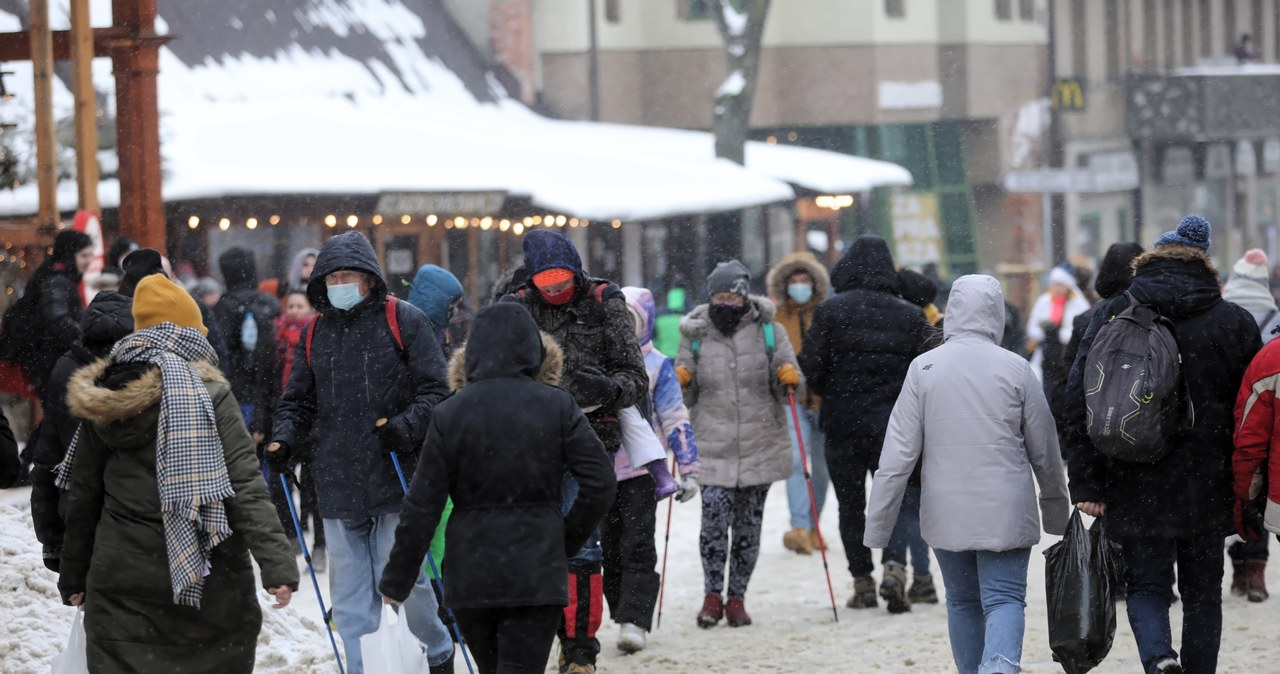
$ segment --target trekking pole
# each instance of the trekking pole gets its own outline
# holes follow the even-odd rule
[[[291,497],[286,500],[304,557],[312,579],[313,585],[322,614],[322,621],[326,627],[339,669],[340,674],[345,674],[341,656],[334,636],[333,629],[328,618],[328,612],[320,588],[309,549],[302,532],[300,521]],[[278,475],[286,495],[290,493],[286,474],[282,472]]]
[[[475,674],[464,640],[457,625],[456,619],[452,611],[444,602],[444,595],[442,579],[432,554],[428,549],[426,558],[431,570],[433,578],[432,582],[441,599],[441,605],[449,619],[449,628],[458,643],[469,673]],[[408,495],[408,485],[397,453],[391,451],[390,455],[404,494]]]
[[[819,516],[816,506],[816,502],[803,439],[799,422],[798,413],[793,389],[788,388],[788,398],[793,417],[793,421],[804,475],[808,491],[815,533],[818,538],[818,543],[834,616],[837,624],[839,620],[835,597],[827,560],[825,542],[820,531]]]
[[[665,535],[660,580],[660,585],[657,609],[657,618],[656,627],[660,629],[666,576],[667,558],[674,500],[675,497],[668,499],[669,504]],[[676,459],[673,454],[671,470],[671,474],[675,475],[677,468]]]

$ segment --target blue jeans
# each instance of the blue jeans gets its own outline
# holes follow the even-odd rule
[[[882,556],[882,564],[896,563],[905,567],[907,562],[907,551],[910,550],[912,567],[915,575],[930,575],[929,548],[921,536],[920,516],[921,486],[907,486],[897,520],[888,545],[884,550]]]
[[[1223,544],[1219,535],[1181,539],[1125,538],[1120,541],[1127,585],[1127,610],[1144,670],[1151,674],[1159,662],[1169,658],[1178,659],[1178,652],[1173,649],[1169,615],[1175,566],[1183,613],[1181,664],[1187,674],[1210,674],[1216,671],[1222,631]]]
[[[806,456],[808,460],[813,488],[814,504],[820,517],[827,495],[830,481],[825,454],[826,437],[818,422],[819,412],[799,407],[799,424],[803,437]],[[786,484],[792,528],[813,529],[814,525],[810,501],[798,444],[791,415],[788,411],[788,434],[790,438],[793,463],[793,471]]]
[[[953,657],[960,674],[1015,674],[1019,672],[1025,624],[1025,603],[1030,547],[1002,552],[978,551],[955,552],[938,549],[934,551],[943,575],[948,613],[948,628]]]
[[[348,674],[363,674],[363,666],[360,637],[378,630],[382,613],[381,597],[377,588],[394,542],[395,530],[400,520],[399,513],[370,518],[351,520],[323,519],[328,555],[333,621],[343,641]],[[454,647],[451,637],[438,616],[438,605],[425,573],[421,572],[401,612],[407,619],[409,629],[426,647],[429,662],[434,665],[442,663],[452,655]]]

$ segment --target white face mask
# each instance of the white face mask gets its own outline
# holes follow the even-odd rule
[[[359,304],[364,299],[360,292],[360,283],[346,283],[346,284],[327,285],[327,295],[330,302],[335,308],[344,311],[349,310]]]

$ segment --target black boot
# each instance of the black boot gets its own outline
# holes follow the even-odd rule
[[[429,674],[454,674],[454,655],[451,654],[449,658],[444,662],[438,665],[433,665],[429,667]]]

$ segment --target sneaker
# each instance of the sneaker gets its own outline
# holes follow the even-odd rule
[[[925,574],[926,575],[915,574],[913,581],[907,596],[909,601],[914,604],[937,604],[939,600],[936,591],[931,575]]]
[[[744,599],[740,597],[730,597],[725,608],[725,612],[728,624],[731,627],[747,626],[752,624],[752,619],[745,609]]]
[[[621,651],[628,654],[638,652],[644,649],[646,645],[646,635],[644,629],[634,624],[628,623],[623,623],[620,627],[620,631],[617,643],[617,648]]]
[[[724,607],[721,599],[719,595],[712,593],[707,593],[704,599],[704,604],[697,616],[697,625],[705,629],[715,626],[723,618],[724,612]]]
[[[870,574],[865,576],[859,576],[854,578],[854,593],[845,605],[849,608],[854,609],[876,608],[878,604],[876,597],[876,587],[874,579]]]
[[[892,614],[899,614],[911,611],[911,604],[907,597],[907,575],[905,567],[898,564],[890,564],[885,567],[882,582],[879,589],[879,595],[886,600],[888,612]]]
[[[1169,658],[1159,662],[1156,666],[1156,671],[1160,674],[1184,674],[1184,670],[1176,659]]]
[[[1249,561],[1244,563],[1245,569],[1245,579],[1248,601],[1255,603],[1266,601],[1269,597],[1265,581],[1266,561]]]
[[[783,543],[785,548],[799,554],[807,555],[812,554],[814,548],[810,541],[809,532],[805,529],[797,527],[785,533],[783,539]]]

